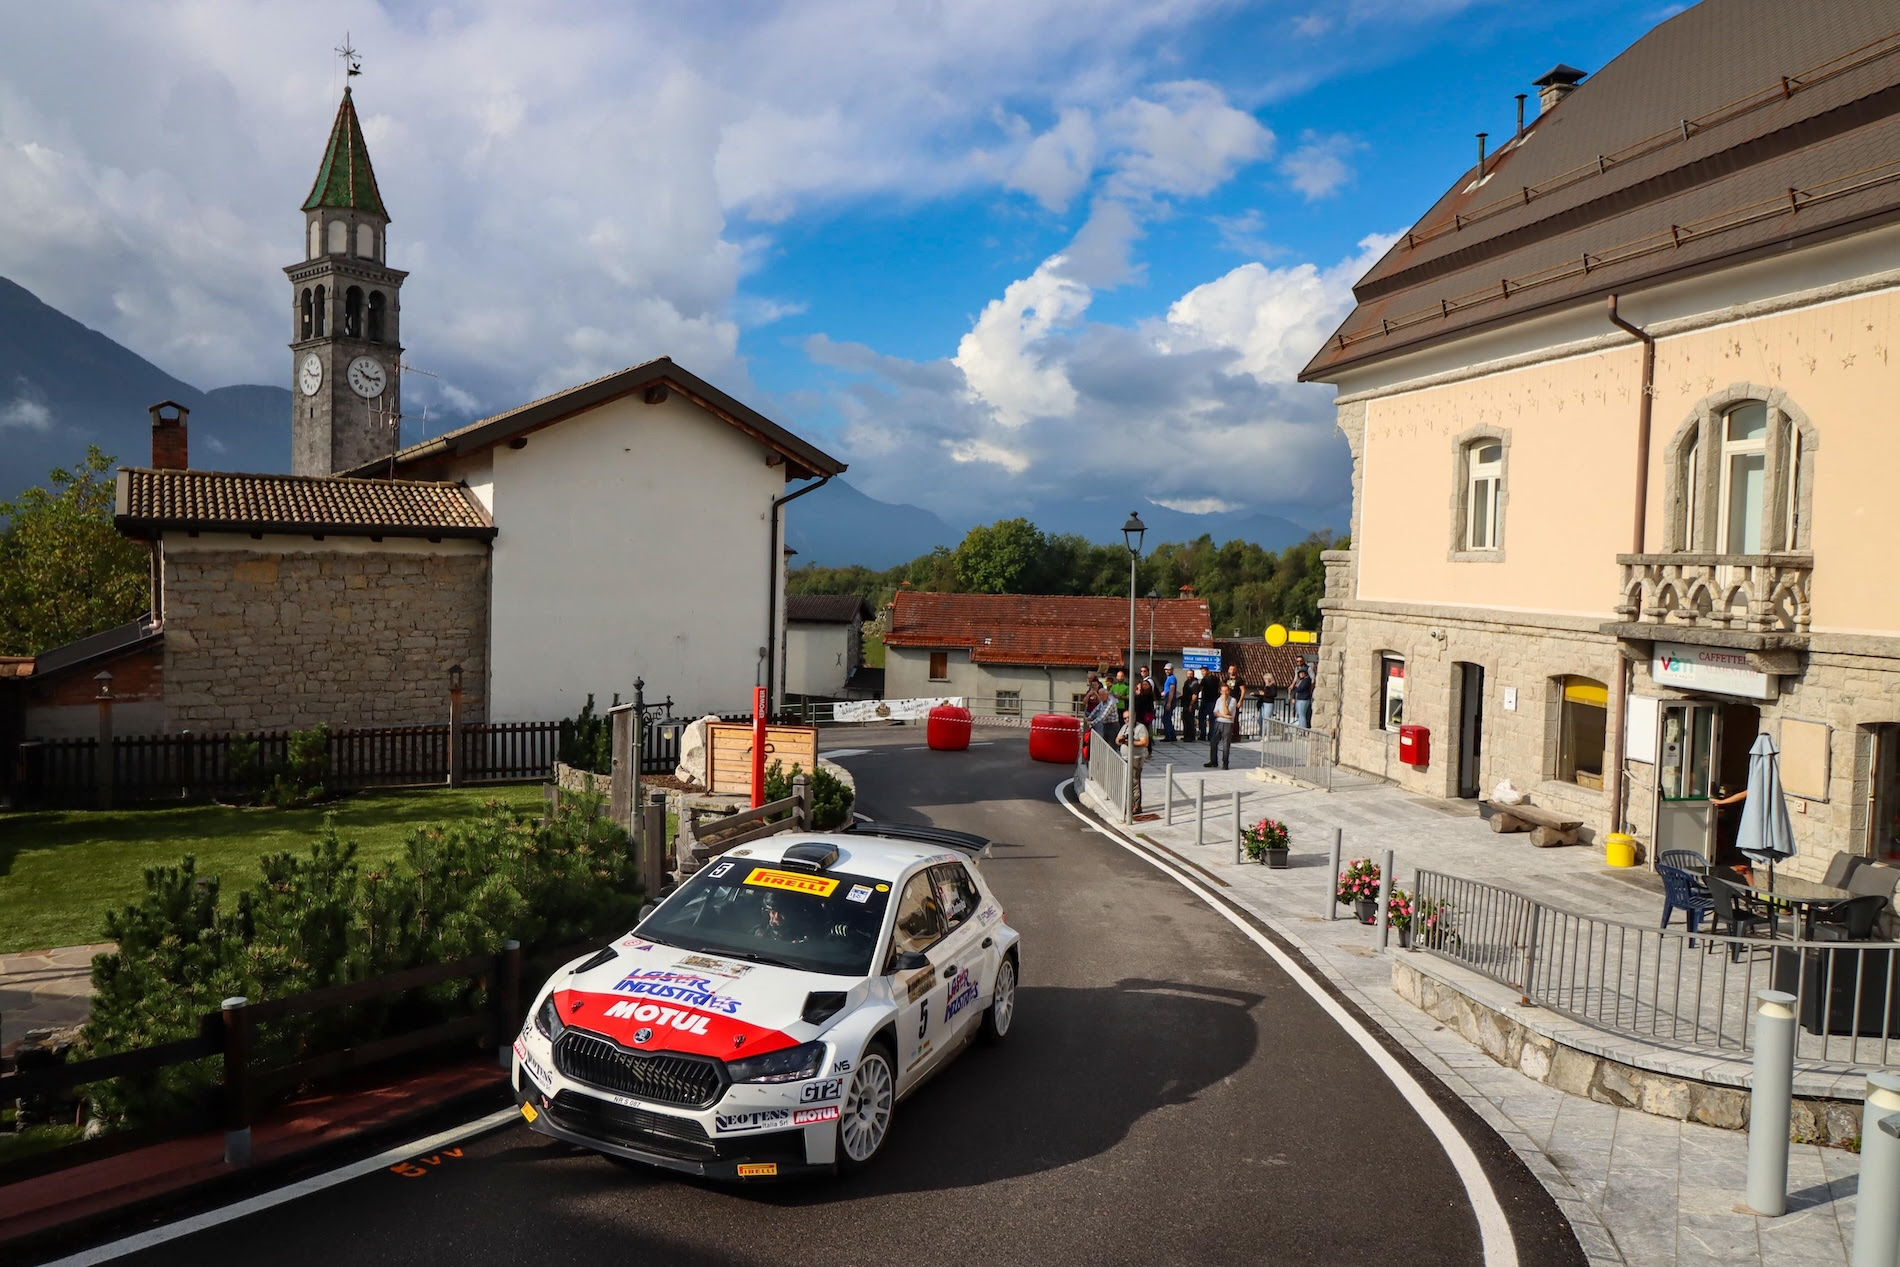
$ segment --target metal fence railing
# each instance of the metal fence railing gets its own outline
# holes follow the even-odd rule
[[[1859,1070],[1900,1065],[1900,942],[1740,937],[1651,926],[1571,912],[1494,885],[1421,869],[1416,874],[1414,945],[1518,990],[1527,1001],[1603,1030],[1682,1050],[1735,1057],[1752,1053],[1753,992],[1768,987],[1795,995],[1798,1021],[1796,1059],[1811,1070]]]
[[[1129,764],[1113,743],[1105,741],[1100,734],[1095,734],[1089,744],[1088,763],[1088,781],[1111,806],[1122,807],[1127,804]]]
[[[1260,766],[1329,789],[1333,786],[1333,735],[1329,732],[1299,727],[1290,722],[1269,717],[1264,720],[1257,743]]]

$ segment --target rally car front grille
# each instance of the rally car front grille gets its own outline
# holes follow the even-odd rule
[[[585,1137],[688,1160],[716,1160],[720,1151],[698,1122],[620,1105],[564,1090],[554,1098],[547,1110],[555,1124]]]
[[[722,1064],[709,1058],[668,1053],[643,1053],[629,1050],[600,1035],[570,1028],[555,1046],[555,1062],[560,1072],[573,1080],[648,1101],[703,1109],[716,1102],[728,1084]]]
[[[711,1138],[697,1121],[619,1105],[565,1089],[547,1107],[548,1118],[557,1126],[589,1139],[682,1160],[703,1162],[772,1161],[801,1165],[806,1159],[803,1129]]]

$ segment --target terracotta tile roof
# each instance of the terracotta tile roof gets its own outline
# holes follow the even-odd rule
[[[1288,644],[1278,647],[1268,646],[1263,637],[1247,638],[1216,638],[1212,643],[1222,654],[1223,667],[1238,664],[1243,682],[1254,687],[1264,681],[1267,673],[1273,673],[1276,688],[1284,689],[1292,684],[1299,662],[1304,658],[1312,675],[1318,672],[1319,644]]]
[[[1354,287],[1357,306],[1302,372],[1301,379],[1331,381],[1338,370],[1567,306],[1900,219],[1900,18],[1889,0],[1837,0],[1825,5],[1791,5],[1782,0],[1706,0],[1660,24],[1537,119],[1524,136],[1458,176],[1449,189]]]
[[[492,538],[496,532],[485,510],[466,485],[457,483],[225,473],[194,470],[120,468],[115,523],[130,535],[167,528],[200,531],[257,531],[382,536],[451,536]]]
[[[1116,597],[948,594],[902,591],[894,597],[885,645],[943,649],[968,648],[974,663],[1041,665],[1093,665],[1119,662],[1127,655],[1128,599]],[[1154,644],[1157,655],[1176,656],[1183,646],[1211,646],[1210,607],[1203,599],[1140,599],[1137,605],[1138,646],[1146,648],[1150,613],[1154,618]]]
[[[787,620],[791,622],[842,624],[860,623],[871,618],[872,613],[868,603],[858,594],[793,594],[786,597]]]

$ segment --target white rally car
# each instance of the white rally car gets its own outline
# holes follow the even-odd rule
[[[515,1098],[532,1129],[603,1153],[717,1179],[753,1179],[864,1166],[888,1138],[894,1106],[976,1037],[998,1041],[1009,1031],[1018,994],[1018,936],[973,864],[987,846],[980,838],[936,829],[876,825],[849,833],[774,837],[735,849],[703,867],[613,946],[559,969],[537,995],[513,1049]]]

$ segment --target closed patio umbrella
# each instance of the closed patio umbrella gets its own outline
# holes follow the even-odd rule
[[[1758,736],[1750,750],[1747,794],[1736,838],[1736,847],[1750,858],[1769,865],[1769,892],[1773,892],[1775,863],[1796,853],[1793,831],[1779,773],[1778,750],[1772,738],[1765,733]]]

